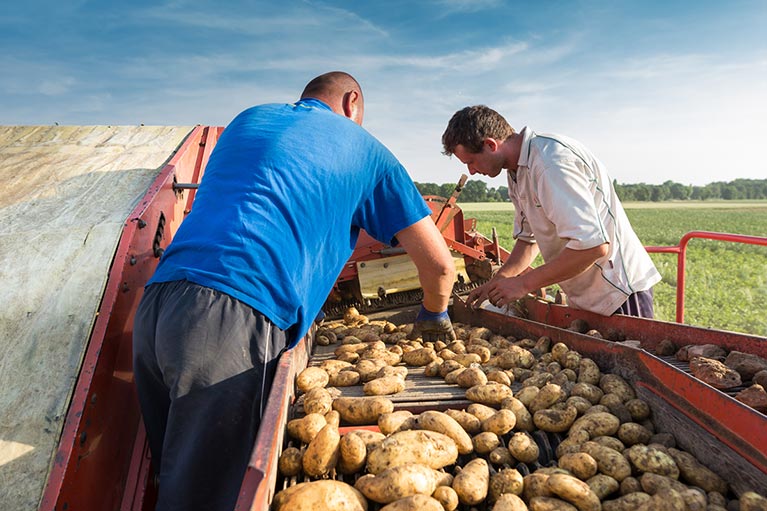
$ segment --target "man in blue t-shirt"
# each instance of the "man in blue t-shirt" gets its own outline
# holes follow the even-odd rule
[[[402,165],[382,144],[361,127],[365,105],[360,86],[351,75],[333,71],[311,80],[296,104],[264,104],[243,111],[227,126],[211,155],[192,210],[181,225],[148,284],[138,310],[134,327],[134,364],[136,383],[152,455],[160,480],[157,510],[231,510],[235,504],[280,354],[297,343],[307,333],[355,245],[361,228],[380,241],[399,244],[408,252],[418,269],[425,297],[412,334],[431,340],[456,338],[446,311],[455,275],[452,257],[424,202]]]

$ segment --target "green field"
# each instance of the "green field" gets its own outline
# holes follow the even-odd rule
[[[685,312],[685,323],[700,326],[767,336],[767,247],[700,239],[693,239],[688,245],[686,261]],[[767,202],[726,201],[714,202],[627,203],[624,206],[635,230],[645,246],[676,246],[684,234],[691,231],[710,231],[767,237]],[[465,218],[476,218],[478,230],[489,237],[492,227],[497,229],[501,245],[509,249],[513,246],[513,206],[509,203],[460,203]],[[675,321],[676,308],[677,254],[650,254],[664,279],[655,288],[655,310],[658,319]]]

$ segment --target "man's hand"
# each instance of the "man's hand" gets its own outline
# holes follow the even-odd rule
[[[422,305],[418,315],[414,323],[413,329],[408,338],[412,340],[420,337],[425,341],[435,341],[439,340],[446,341],[451,341],[457,339],[452,324],[446,310],[437,314],[426,309]]]
[[[467,298],[466,302],[469,307],[476,309],[486,300],[496,307],[502,307],[518,300],[526,296],[529,291],[523,286],[521,277],[515,277],[499,278],[497,277],[492,280],[477,288],[471,291]]]

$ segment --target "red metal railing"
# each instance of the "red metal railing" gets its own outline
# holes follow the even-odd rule
[[[767,246],[767,237],[724,233],[704,231],[691,231],[684,235],[677,246],[651,246],[645,247],[648,253],[676,253],[678,258],[677,266],[676,303],[676,320],[679,324],[684,322],[685,299],[685,284],[686,254],[687,246],[690,240],[694,238],[715,240],[756,245]]]

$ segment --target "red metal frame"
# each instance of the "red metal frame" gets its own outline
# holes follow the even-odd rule
[[[767,237],[763,237],[725,233],[704,231],[691,231],[684,235],[677,246],[651,246],[645,247],[648,253],[673,253],[677,254],[678,258],[677,264],[676,321],[680,323],[684,323],[685,301],[685,281],[686,259],[686,251],[689,241],[695,238],[767,246]]]
[[[173,180],[188,181],[201,177],[209,152],[224,128],[197,127],[190,134],[176,153],[163,168],[145,195],[126,220],[108,278],[104,293],[67,414],[59,444],[38,509],[46,511],[69,509],[98,510],[141,510],[152,491],[149,481],[149,463],[133,379],[132,360],[132,326],[136,308],[142,295],[144,286],[157,264],[153,246],[161,213],[166,221],[160,247],[166,246],[183,219],[185,211],[184,194],[173,190]]]

